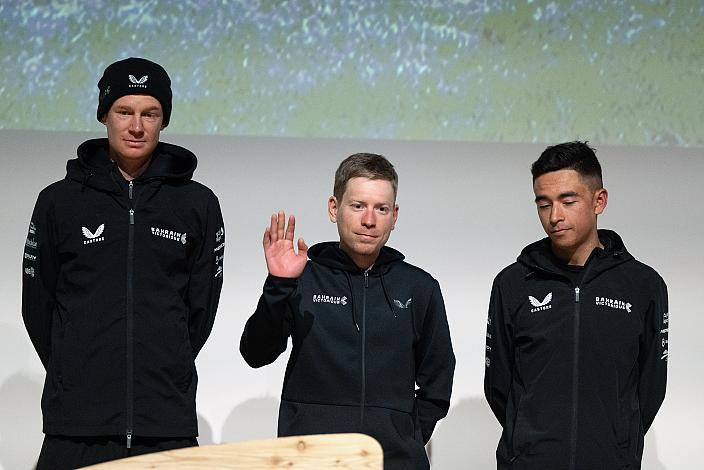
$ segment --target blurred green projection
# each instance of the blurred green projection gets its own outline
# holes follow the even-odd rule
[[[654,1],[422,0],[254,1],[199,0],[183,1],[22,1],[0,2],[0,129],[95,130],[96,82],[107,64],[128,56],[144,56],[162,64],[172,75],[175,100],[170,133],[316,137],[347,137],[498,142],[552,142],[578,138],[608,144],[704,146],[704,3],[700,0]]]

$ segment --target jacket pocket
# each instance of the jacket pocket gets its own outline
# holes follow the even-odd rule
[[[182,318],[173,323],[175,341],[171,344],[175,344],[177,349],[171,369],[171,375],[174,383],[182,393],[187,393],[191,386],[195,373],[195,366],[188,328],[186,318]]]

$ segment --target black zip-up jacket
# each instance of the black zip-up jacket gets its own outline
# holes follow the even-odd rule
[[[224,230],[218,199],[208,188],[191,180],[197,159],[188,149],[160,142],[145,173],[128,184],[108,156],[107,138],[84,142],[78,149],[78,158],[67,162],[67,178],[45,188],[39,195],[31,221],[24,254],[22,313],[26,328],[47,373],[42,399],[44,433],[73,436],[122,435],[129,446],[132,436],[170,437],[198,435],[195,405],[197,378],[194,360],[211,331],[222,285]]]
[[[241,339],[240,352],[251,367],[259,367],[271,363],[286,349],[288,336],[292,336],[292,349],[283,383],[278,430],[279,436],[344,432],[363,432],[375,438],[382,444],[386,469],[426,469],[430,466],[423,446],[430,438],[437,421],[445,416],[448,410],[455,362],[443,300],[438,282],[427,273],[403,261],[403,254],[384,246],[373,268],[365,272],[359,269],[334,241],[313,246],[308,252],[310,259],[299,279],[290,279],[268,276],[255,313],[248,320]]]
[[[502,271],[494,281],[489,310],[486,346],[485,395],[503,430],[497,450],[498,469],[510,469],[621,470],[640,468],[645,433],[652,423],[665,395],[668,346],[668,305],[666,284],[653,269],[634,259],[626,250],[619,236],[612,231],[598,230],[604,249],[594,249],[584,268],[581,280],[576,286],[565,273],[565,267],[552,255],[549,238],[526,246],[516,262]]]

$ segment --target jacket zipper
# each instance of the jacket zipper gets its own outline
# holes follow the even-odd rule
[[[134,246],[134,207],[133,192],[134,184],[131,180],[128,187],[129,209],[128,243],[127,266],[126,319],[126,368],[127,372],[126,391],[126,445],[127,449],[131,449],[133,433],[133,379],[134,375],[133,352],[133,323],[134,319],[133,290],[133,268]]]
[[[361,399],[360,414],[361,424],[364,424],[365,399],[366,383],[366,366],[365,362],[366,346],[366,291],[368,287],[368,269],[364,273],[364,283],[362,309],[362,326],[361,331],[362,335],[361,342],[362,355],[361,360],[362,360],[361,381]]]
[[[578,370],[579,366],[579,334],[580,312],[580,286],[574,287],[575,299],[575,314],[573,332],[574,337],[573,346],[573,371],[572,384],[573,388],[572,409],[571,437],[570,458],[570,469],[575,469],[576,459],[577,435],[578,405],[578,400],[579,396],[578,389],[579,374]]]
[[[580,295],[581,289],[579,285],[574,287],[575,298],[575,314],[573,332],[574,336],[573,355],[574,362],[573,367],[573,395],[572,418],[571,437],[570,470],[574,470],[576,466],[577,436],[578,426],[578,408],[579,392],[578,388],[579,382],[579,342],[580,320]],[[585,264],[583,275],[580,280],[580,284],[584,285],[588,279],[587,277],[592,265],[590,257]]]

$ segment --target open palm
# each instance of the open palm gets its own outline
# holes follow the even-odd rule
[[[285,214],[282,210],[277,213],[272,214],[270,226],[265,229],[263,241],[264,252],[268,270],[270,274],[278,277],[293,278],[298,278],[302,273],[305,267],[307,260],[307,252],[308,248],[302,238],[298,238],[298,254],[294,249],[293,243],[295,228],[295,216],[289,215],[288,227],[285,226]]]

